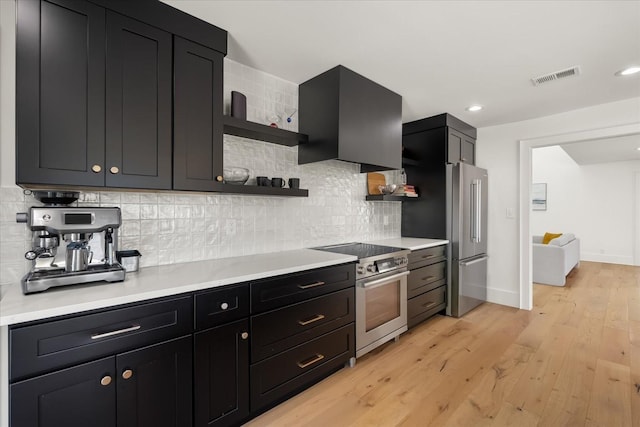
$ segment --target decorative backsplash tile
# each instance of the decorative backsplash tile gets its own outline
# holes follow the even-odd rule
[[[289,147],[224,135],[224,165],[246,167],[252,172],[248,184],[255,184],[255,176],[300,178],[300,187],[309,190],[309,198],[270,197],[250,195],[232,195],[211,193],[104,191],[82,192],[77,206],[116,206],[122,209],[123,223],[119,233],[121,249],[138,249],[142,254],[141,267],[303,248],[334,243],[400,237],[401,205],[396,202],[366,202],[366,174],[359,174],[359,165],[338,161],[327,161],[303,165],[297,165],[297,147]],[[230,111],[230,91],[235,90],[247,95],[247,120],[263,123],[274,113],[280,117],[279,127],[297,131],[297,85],[225,58],[224,114]],[[30,246],[31,235],[26,226],[15,222],[15,214],[39,203],[30,196],[25,196],[19,187],[0,188],[0,285],[16,284],[31,264],[22,256]],[[399,182],[398,172],[385,172],[390,182]],[[291,114],[291,120],[289,124],[285,119]]]

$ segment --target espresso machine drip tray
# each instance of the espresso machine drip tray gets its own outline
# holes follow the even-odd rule
[[[44,291],[50,288],[55,287],[100,281],[115,282],[124,281],[126,272],[124,268],[118,264],[111,265],[103,264],[91,265],[87,270],[74,272],[66,272],[62,270],[34,271],[26,275],[22,281],[23,294],[27,294]]]

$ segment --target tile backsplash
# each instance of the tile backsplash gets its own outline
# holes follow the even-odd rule
[[[224,135],[224,165],[245,167],[251,170],[250,184],[255,183],[255,176],[300,178],[300,187],[309,190],[309,198],[270,197],[250,195],[232,195],[215,193],[103,191],[83,192],[77,206],[116,206],[121,207],[123,222],[120,232],[120,249],[138,249],[142,254],[141,267],[311,247],[324,244],[400,237],[401,207],[397,202],[366,202],[366,174],[359,174],[359,165],[338,161],[328,161],[304,165],[297,165],[297,147],[288,147]],[[275,114],[280,117],[279,127],[297,131],[297,85],[225,58],[225,115],[229,112],[231,89],[241,92],[247,96],[247,120],[265,123]],[[0,285],[16,284],[30,266],[24,258],[24,252],[30,248],[30,233],[25,225],[15,223],[15,215],[38,203],[18,186],[0,188]],[[397,171],[385,172],[390,183],[400,181]]]

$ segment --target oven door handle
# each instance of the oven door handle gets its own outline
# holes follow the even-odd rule
[[[399,273],[379,279],[358,284],[360,287],[368,289],[374,288],[379,286],[383,286],[389,282],[405,276],[407,276],[411,273],[407,271]]]

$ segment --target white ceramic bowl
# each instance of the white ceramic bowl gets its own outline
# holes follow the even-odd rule
[[[239,167],[225,167],[223,170],[223,174],[224,182],[228,184],[240,185],[244,185],[248,179],[250,174],[250,170],[245,168]]]

